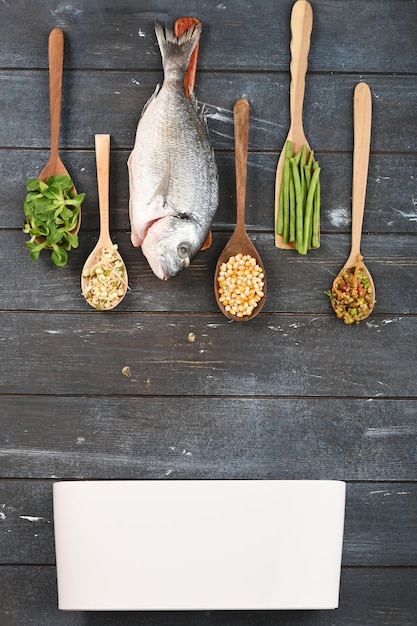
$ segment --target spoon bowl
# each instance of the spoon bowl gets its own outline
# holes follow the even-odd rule
[[[59,135],[61,112],[64,44],[64,38],[63,31],[59,28],[55,28],[50,31],[48,42],[49,80],[50,96],[50,152],[48,160],[38,176],[39,179],[45,181],[49,177],[59,174],[63,174],[71,177],[60,157],[59,152]],[[72,232],[76,235],[79,231],[81,222],[81,209],[79,210],[77,225]],[[77,194],[74,184],[71,191],[76,195]]]
[[[366,319],[373,309],[375,304],[375,288],[373,279],[367,267],[363,262],[360,248],[368,171],[370,148],[372,105],[372,100],[370,88],[366,83],[362,82],[356,85],[354,92],[354,140],[353,163],[352,198],[352,222],[351,249],[347,260],[333,282],[332,293],[336,289],[338,281],[345,271],[354,267],[359,263],[361,269],[365,274],[371,290],[371,300],[368,313],[362,315],[360,319]],[[332,297],[331,302],[335,310],[336,301]]]
[[[293,143],[293,153],[300,151],[305,144],[308,160],[311,150],[304,132],[302,117],[305,88],[305,79],[308,63],[308,58],[313,20],[312,8],[308,0],[297,0],[292,7],[290,27],[291,31],[291,56],[290,71],[291,75],[290,90],[290,128],[278,161],[276,174],[275,189],[275,226],[278,220],[280,191],[284,168],[286,145],[288,140]],[[284,243],[282,235],[275,233],[275,247],[286,249],[295,248],[295,242]]]
[[[239,99],[234,106],[235,152],[236,180],[237,218],[235,230],[218,258],[214,276],[214,288],[217,304],[225,316],[234,321],[246,321],[256,316],[261,310],[264,304],[266,295],[266,277],[264,267],[259,254],[246,232],[245,223],[245,205],[246,195],[247,161],[249,121],[249,102],[245,99]],[[251,313],[241,316],[232,313],[223,302],[219,290],[219,277],[222,265],[238,254],[247,255],[255,260],[262,273],[263,288],[261,297],[256,306]]]
[[[87,301],[92,307],[98,309],[97,305],[93,300],[93,296],[89,288],[89,274],[94,267],[99,263],[104,249],[108,250],[112,248],[112,266],[121,268],[118,272],[123,278],[118,289],[117,297],[111,299],[111,303],[107,306],[103,307],[98,307],[102,310],[109,310],[115,308],[123,299],[126,294],[128,286],[128,280],[126,267],[120,254],[113,245],[110,235],[109,228],[109,183],[110,161],[110,135],[106,134],[96,134],[95,139],[96,161],[97,171],[100,220],[100,231],[99,238],[96,245],[86,261],[84,265],[81,277],[81,286],[82,292]]]

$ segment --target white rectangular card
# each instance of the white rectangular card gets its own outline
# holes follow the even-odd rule
[[[54,512],[59,608],[77,610],[186,610],[329,609],[338,607],[345,504],[345,482],[335,481],[223,480],[161,480],[133,481],[93,481],[59,482],[54,484]]]

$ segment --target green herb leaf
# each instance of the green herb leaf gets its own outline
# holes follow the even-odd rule
[[[66,233],[66,238],[68,242],[72,248],[77,248],[79,244],[78,236],[73,233],[69,232]]]
[[[57,244],[62,240],[65,233],[65,230],[61,228],[58,228],[54,223],[50,223],[49,232],[47,240],[48,240],[48,244]]]
[[[51,255],[51,258],[55,265],[60,266],[64,266],[67,262],[67,258],[68,256],[66,250],[62,247],[61,247],[54,243],[53,248]]]
[[[29,241],[24,243],[29,247],[29,249],[30,255],[33,260],[37,260],[41,251],[45,247],[45,243],[36,244],[35,242]]]
[[[26,187],[28,191],[38,191],[39,189],[39,187],[40,179],[36,178],[32,178],[28,180],[26,184]]]
[[[73,185],[71,178],[67,175],[63,174],[60,174],[49,177],[46,182],[49,187],[55,185],[62,191],[66,191],[71,189]]]

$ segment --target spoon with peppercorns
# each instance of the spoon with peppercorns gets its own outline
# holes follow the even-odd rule
[[[360,247],[368,171],[370,148],[372,103],[371,92],[369,87],[366,83],[362,82],[356,85],[354,92],[354,140],[353,163],[352,200],[352,223],[351,250],[346,262],[333,282],[332,288],[329,294],[333,308],[337,316],[347,323],[359,322],[369,316],[375,306],[375,287],[371,274],[363,262],[363,258],[360,252]]]
[[[226,317],[235,321],[246,321],[256,316],[261,310],[264,304],[266,295],[266,276],[262,261],[254,245],[247,234],[245,226],[245,213],[248,139],[249,131],[249,102],[243,98],[234,103],[234,117],[235,149],[236,184],[237,217],[235,230],[219,257],[214,276],[214,290],[217,304]]]

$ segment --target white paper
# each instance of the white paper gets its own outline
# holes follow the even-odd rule
[[[59,608],[77,610],[183,610],[328,609],[338,607],[345,504],[345,483],[339,481],[203,480],[161,481],[101,481],[59,482],[54,484],[54,514]]]

